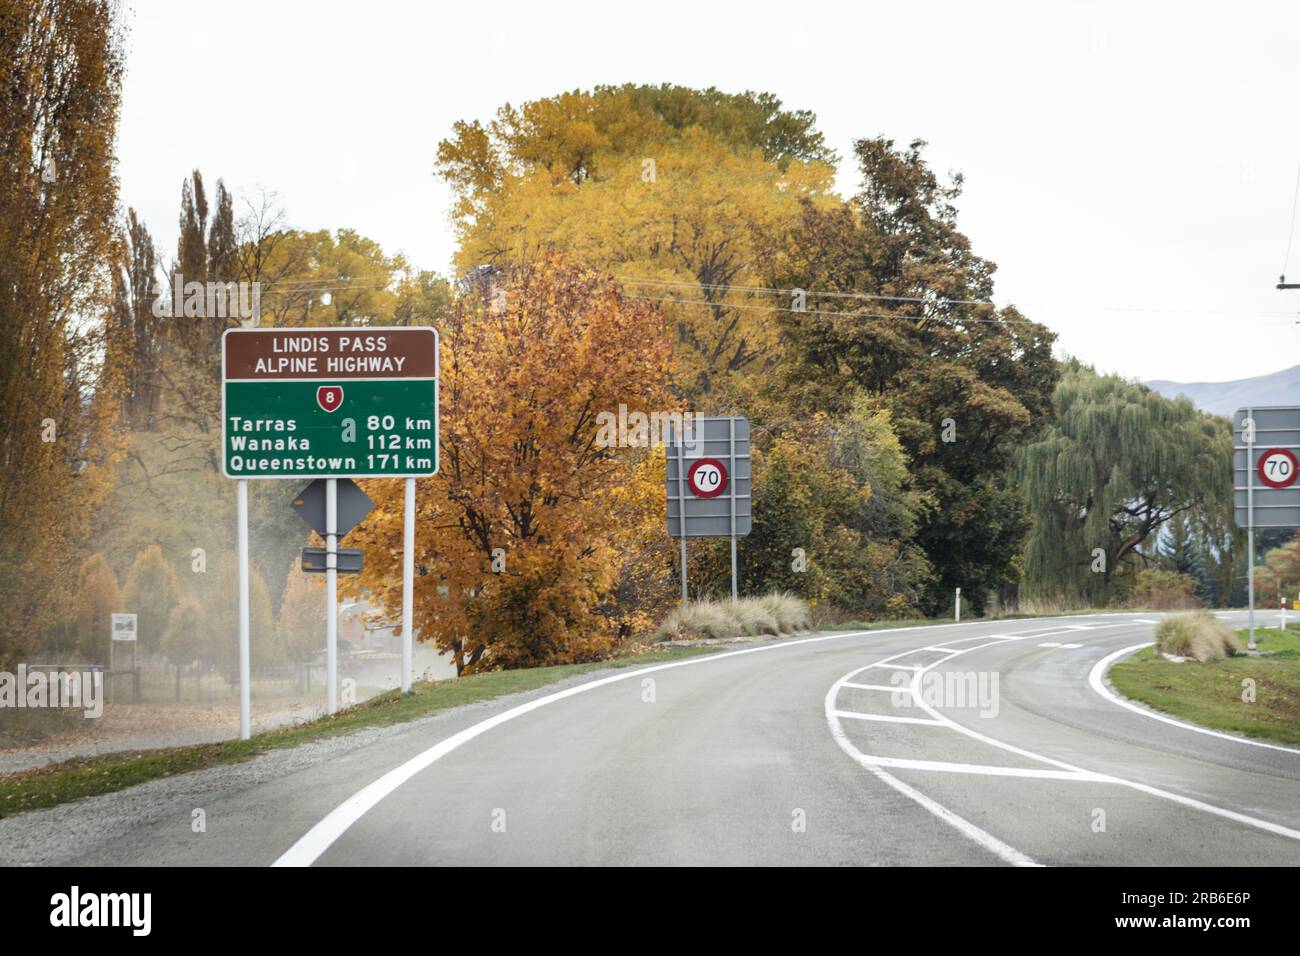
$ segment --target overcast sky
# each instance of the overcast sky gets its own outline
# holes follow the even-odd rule
[[[1300,294],[1274,290],[1286,252],[1300,152],[1297,114],[1300,7],[1293,3],[777,3],[455,3],[134,0],[129,7],[128,64],[119,148],[122,202],[138,208],[168,258],[174,254],[181,182],[193,166],[239,195],[263,186],[277,193],[292,225],[304,228],[354,228],[422,267],[447,272],[454,244],[447,218],[450,193],[432,174],[434,149],[456,119],[489,119],[499,106],[604,83],[662,83],[774,92],[789,108],[813,110],[831,146],[846,158],[856,137],[925,138],[933,166],[966,174],[960,221],[978,253],[999,263],[997,301],[1013,303],[1060,334],[1058,350],[1128,376],[1196,381],[1246,377],[1300,364]],[[856,188],[856,171],[845,162],[838,182],[846,194]],[[1290,266],[1300,281],[1299,239]]]

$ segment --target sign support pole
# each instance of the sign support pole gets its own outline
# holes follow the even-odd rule
[[[412,680],[413,626],[413,582],[414,560],[415,494],[415,478],[405,478],[404,483],[404,535],[403,558],[403,584],[401,676],[401,690],[403,694],[410,693]]]
[[[737,562],[736,513],[736,493],[735,434],[735,417],[728,417],[729,433],[729,472],[728,483],[730,495],[730,547],[731,569],[731,595],[733,601],[738,600]]]
[[[686,523],[686,474],[684,425],[683,431],[678,434],[678,446],[677,461],[679,476],[679,519],[681,572],[682,606],[686,607],[689,603],[688,590]]]
[[[251,735],[250,638],[249,534],[248,481],[240,478],[236,481],[237,501],[238,584],[239,596],[239,668],[240,690],[240,740],[249,740]]]
[[[681,603],[684,608],[688,603],[688,588],[686,564],[687,564],[687,548],[685,535],[680,538],[681,585]]]
[[[1247,448],[1247,508],[1248,540],[1248,591],[1249,631],[1248,650],[1256,650],[1255,629],[1255,605],[1254,582],[1255,550],[1253,496],[1253,479],[1255,470],[1253,409],[1247,409],[1247,416],[1252,422]]]
[[[326,712],[332,716],[337,710],[337,570],[337,478],[328,478],[326,486],[326,599]]]

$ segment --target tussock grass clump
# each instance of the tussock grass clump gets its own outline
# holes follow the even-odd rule
[[[726,602],[725,611],[739,627],[741,633],[747,636],[768,635],[779,635],[783,632],[776,615],[761,599],[743,599]]]
[[[781,636],[807,630],[811,619],[810,609],[805,601],[786,593],[774,593],[759,597],[716,601],[700,601],[671,611],[655,632],[655,640],[722,639],[749,636]]]
[[[1194,659],[1203,662],[1239,653],[1242,648],[1232,628],[1206,611],[1198,611],[1166,618],[1158,626],[1156,632],[1157,648],[1161,653]]]
[[[807,602],[785,592],[774,592],[757,599],[761,604],[776,620],[779,633],[793,633],[806,630],[810,627],[811,612]]]

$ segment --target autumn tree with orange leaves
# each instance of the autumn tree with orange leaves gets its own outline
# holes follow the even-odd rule
[[[662,459],[653,449],[600,447],[596,416],[616,409],[669,410],[667,388],[670,347],[661,314],[650,306],[627,299],[609,277],[545,255],[529,264],[481,273],[454,304],[442,331],[440,474],[418,483],[414,622],[420,636],[453,655],[459,671],[586,660],[606,656],[627,627],[626,612],[614,599],[621,577],[637,562],[659,560],[662,529],[645,519],[651,502],[662,493]],[[402,482],[375,481],[365,487],[379,507],[353,538],[367,553],[366,572],[352,585],[391,611],[401,605]]]

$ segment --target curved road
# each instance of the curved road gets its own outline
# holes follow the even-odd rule
[[[182,824],[155,825],[125,841],[120,862],[359,865],[524,864],[1300,865],[1300,751],[1201,732],[1122,705],[1095,686],[1109,655],[1153,640],[1154,618],[1139,613],[942,625],[886,631],[825,634],[637,669],[504,703],[463,708],[438,722],[220,800],[206,809],[212,839],[196,843]]]

